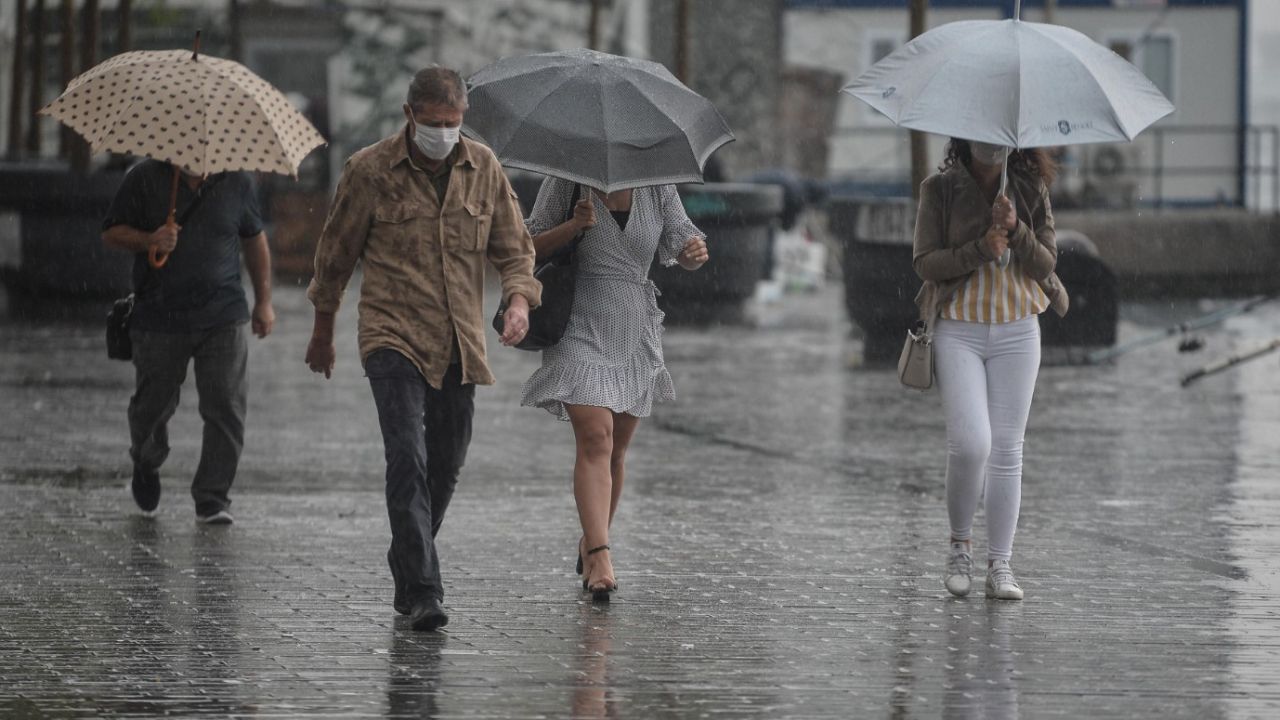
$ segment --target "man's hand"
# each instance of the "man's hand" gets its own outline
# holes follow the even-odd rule
[[[522,295],[517,294],[512,296],[508,306],[503,315],[503,331],[499,341],[504,345],[513,346],[519,343],[525,336],[529,327],[529,309],[528,300]]]
[[[326,379],[330,378],[336,361],[336,354],[332,338],[319,336],[313,333],[306,352],[305,362],[313,372],[323,373]]]
[[[154,248],[162,253],[169,253],[173,251],[176,246],[179,232],[181,228],[175,224],[166,223],[162,225],[150,234],[150,247]]]
[[[695,236],[688,239],[677,260],[681,267],[690,271],[696,270],[708,261],[709,253],[704,239]]]
[[[1007,231],[1004,227],[993,225],[988,230],[982,241],[988,255],[993,258],[999,259],[1008,247],[1009,239]]]
[[[251,324],[253,333],[260,338],[264,338],[272,332],[275,320],[275,313],[272,305],[269,301],[264,303],[256,303],[252,312],[252,319]]]

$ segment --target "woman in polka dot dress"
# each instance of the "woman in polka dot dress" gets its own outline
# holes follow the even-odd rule
[[[584,575],[583,586],[597,600],[606,600],[617,585],[609,551],[609,528],[623,488],[625,453],[641,418],[649,416],[653,403],[674,398],[674,389],[663,359],[661,343],[663,314],[656,305],[656,288],[646,275],[655,252],[661,264],[698,270],[709,258],[704,236],[690,221],[672,184],[603,193],[593,190],[573,207],[572,219],[565,221],[575,194],[575,183],[550,177],[543,183],[527,224],[539,257],[546,257],[583,232],[578,248],[574,306],[562,341],[543,352],[542,365],[523,385],[522,405],[540,407],[573,424],[577,448],[574,476],[574,492],[583,532],[578,549],[578,572]]]

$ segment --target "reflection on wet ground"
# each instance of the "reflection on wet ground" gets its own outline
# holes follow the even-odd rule
[[[158,517],[140,518],[128,497],[124,409],[132,380],[129,365],[102,360],[97,324],[0,324],[0,390],[7,413],[0,444],[0,716],[292,716],[673,718],[718,717],[1263,717],[1280,713],[1280,488],[1280,377],[1274,355],[1181,389],[1180,376],[1218,356],[1280,335],[1280,306],[1260,308],[1209,333],[1199,354],[1178,354],[1175,339],[1101,367],[1057,366],[1043,369],[1028,437],[1024,505],[1014,559],[1029,598],[1021,605],[947,597],[939,578],[946,529],[942,494],[943,428],[936,395],[904,392],[889,371],[851,368],[859,344],[847,338],[835,290],[761,309],[759,328],[668,329],[667,356],[681,398],[642,426],[632,449],[627,494],[612,537],[622,590],[607,609],[584,603],[575,588],[570,429],[540,411],[517,408],[519,384],[538,363],[534,356],[490,346],[500,385],[479,392],[475,444],[441,541],[452,621],[444,634],[414,634],[390,608],[380,444],[368,390],[354,356],[354,308],[344,310],[338,374],[329,384],[307,373],[301,361],[310,319],[300,291],[282,290],[278,334],[252,347],[249,436],[235,493],[236,526],[196,527],[186,485],[198,453],[199,421],[190,396],[170,427],[174,443]],[[1149,303],[1126,306],[1122,340],[1209,308]]]

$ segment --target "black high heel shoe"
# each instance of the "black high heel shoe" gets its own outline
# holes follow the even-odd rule
[[[591,592],[592,602],[609,602],[611,594],[617,590],[618,585],[616,580],[610,585],[599,587],[591,587],[587,579],[584,577],[582,585],[584,591]],[[609,550],[610,546],[606,544],[588,550],[586,555],[592,555],[602,551]]]
[[[575,570],[577,575],[582,575],[584,570],[584,565],[582,553],[582,537],[579,542],[577,545],[577,558]]]

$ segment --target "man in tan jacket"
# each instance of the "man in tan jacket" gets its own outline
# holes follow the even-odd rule
[[[515,195],[491,149],[458,135],[467,106],[465,85],[456,71],[432,66],[415,74],[404,107],[407,124],[393,135],[354,154],[346,164],[316,251],[314,278],[307,293],[315,308],[313,333],[305,359],[311,370],[329,377],[335,363],[334,316],[357,261],[363,262],[358,334],[360,351],[378,411],[386,458],[386,500],[392,535],[388,558],[395,585],[394,609],[410,616],[414,630],[432,630],[447,624],[435,539],[454,490],[471,437],[475,385],[495,381],[486,363],[483,312],[484,261],[498,269],[508,307],[501,341],[508,346],[520,342],[528,328],[528,311],[540,302],[540,285],[532,276],[534,253]]]

